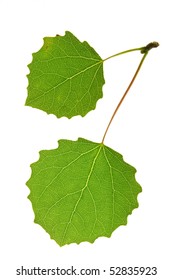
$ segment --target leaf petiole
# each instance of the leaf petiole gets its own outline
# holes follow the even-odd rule
[[[124,54],[135,51],[141,51],[145,48],[143,47],[139,47],[141,48],[137,48],[131,49],[121,52],[118,53],[110,56],[104,59],[103,58],[103,62],[104,62],[114,57]]]
[[[131,49],[121,52],[118,53],[110,56],[104,59],[103,58],[103,62],[104,62],[114,57],[124,54],[135,51],[141,51],[142,55],[143,54],[149,51],[150,49],[155,48],[159,46],[159,43],[157,42],[152,42],[147,45],[143,47]]]
[[[138,74],[145,59],[149,51],[150,50],[159,46],[160,45],[156,42],[151,42],[153,43],[150,43],[146,46],[138,49],[134,49],[126,51],[110,57],[106,59],[108,59],[115,56],[132,51],[136,50],[140,50],[143,55],[143,56],[134,75],[130,83],[121,99],[118,104],[108,124],[102,139],[102,141],[101,143],[103,144],[107,133],[110,126],[112,122],[114,117],[121,105],[126,96],[135,80]]]

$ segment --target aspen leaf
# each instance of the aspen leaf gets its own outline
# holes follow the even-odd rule
[[[79,243],[85,241],[93,243],[100,236],[110,237],[113,231],[121,225],[126,225],[128,215],[132,213],[133,209],[138,208],[137,195],[141,192],[141,188],[135,179],[136,169],[125,162],[120,154],[103,144],[93,142],[80,138],[76,141],[64,140],[59,140],[59,144],[58,148],[51,150],[45,150],[41,151],[39,160],[31,165],[32,173],[30,178],[27,183],[30,190],[29,198],[32,204],[35,215],[35,223],[41,225],[57,243],[61,246],[72,243]]]
[[[67,31],[64,36],[46,37],[44,39],[44,43],[42,47],[38,52],[34,53],[32,62],[28,65],[30,72],[28,75],[28,95],[26,101],[26,105],[43,110],[49,114],[53,114],[60,118],[64,116],[68,118],[78,115],[84,116],[91,110],[95,109],[96,103],[103,96],[102,91],[102,87],[104,83],[103,70],[103,61],[93,48],[86,42],[81,42],[71,33]]]

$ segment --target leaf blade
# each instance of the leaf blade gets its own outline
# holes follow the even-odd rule
[[[135,168],[124,162],[121,155],[104,145],[79,138],[77,141],[61,140],[58,148],[50,151],[42,151],[38,162],[32,164],[32,175],[27,184],[30,190],[29,198],[31,201],[35,215],[35,222],[41,225],[60,246],[72,243],[79,243],[85,241],[93,243],[98,237],[103,236],[110,237],[113,231],[119,226],[127,224],[127,216],[132,213],[133,209],[138,207],[137,196],[141,191],[141,186],[135,181]]]
[[[38,52],[33,54],[33,60],[28,66],[30,72],[28,76],[29,85],[28,86],[28,94],[25,105],[40,109],[50,114],[54,114],[58,117],[66,116],[66,117],[70,118],[76,115],[84,116],[91,110],[95,109],[96,103],[103,96],[102,91],[102,87],[104,83],[103,68],[103,61],[93,48],[86,42],[81,43],[73,34],[67,31],[64,36],[48,37],[44,38],[44,43],[42,48]]]

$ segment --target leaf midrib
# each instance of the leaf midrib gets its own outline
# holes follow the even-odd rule
[[[82,197],[85,190],[88,186],[89,181],[93,172],[94,166],[99,155],[101,150],[104,147],[99,145],[100,146],[98,151],[96,155],[93,160],[90,171],[87,178],[85,185],[81,191],[81,193],[75,205],[71,215],[68,223],[67,224],[65,229],[64,232],[61,243],[63,244],[64,242],[65,237],[67,233],[69,227],[72,221],[74,215],[79,203],[80,203]],[[96,213],[96,207],[95,209],[95,215]],[[95,203],[94,206],[95,208]]]
[[[61,86],[68,81],[73,79],[79,75],[86,72],[87,71],[95,66],[101,64],[99,63],[103,63],[103,60],[101,60],[96,63],[91,65],[75,74],[67,78],[62,82],[52,87],[46,91],[42,94],[35,98],[30,101],[27,101],[26,104],[27,105],[33,104],[31,103],[34,102],[39,99],[46,95],[51,91],[56,89]]]

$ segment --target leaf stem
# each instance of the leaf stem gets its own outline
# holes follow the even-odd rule
[[[122,52],[120,52],[118,53],[110,56],[104,59],[103,58],[103,62],[104,62],[114,57],[124,54],[135,51],[141,51],[145,48],[143,47],[139,48],[130,49]]]
[[[101,143],[103,144],[107,133],[110,126],[112,122],[114,117],[121,105],[126,96],[135,80],[138,74],[145,59],[150,49],[158,47],[160,45],[156,42],[151,42],[153,43],[150,43],[146,46],[138,49],[134,49],[130,50],[117,54],[117,55],[121,54],[135,50],[141,50],[141,52],[143,55],[143,56],[134,75],[130,83],[121,99],[118,104],[108,124],[102,139],[102,141]],[[117,56],[115,55],[108,58],[107,59],[111,58],[112,57]]]

